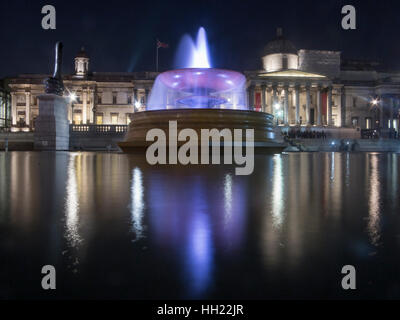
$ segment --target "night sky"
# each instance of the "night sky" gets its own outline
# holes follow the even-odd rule
[[[54,44],[58,39],[64,42],[64,71],[70,74],[73,70],[73,58],[83,44],[91,58],[90,71],[110,72],[155,71],[155,43],[157,38],[170,45],[169,49],[160,49],[160,71],[174,67],[174,54],[181,38],[186,32],[194,36],[201,25],[207,32],[213,66],[238,70],[260,69],[263,49],[267,42],[275,37],[276,27],[282,27],[285,35],[300,49],[341,50],[343,58],[376,60],[393,70],[400,70],[400,45],[399,41],[400,25],[400,1],[377,0],[349,1],[329,0],[309,1],[301,0],[251,1],[247,0],[235,1],[216,0],[212,1],[174,1],[170,0],[112,1],[42,1],[0,0],[0,77],[16,75],[22,73],[50,73],[52,69]],[[346,31],[341,28],[341,7],[347,4],[355,5],[357,12],[357,30]],[[41,7],[47,4],[55,5],[57,12],[57,30],[43,30],[41,26]]]

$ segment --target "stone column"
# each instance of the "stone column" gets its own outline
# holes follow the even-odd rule
[[[26,102],[25,117],[25,121],[27,126],[29,126],[30,122],[30,99],[31,95],[30,92],[27,92],[25,93],[26,97]]]
[[[385,103],[385,99],[382,97],[380,105],[380,110],[379,108],[380,114],[379,127],[382,128],[386,128],[386,126],[384,122],[384,111]]]
[[[310,115],[311,101],[310,90],[310,86],[306,86],[306,124],[308,125],[312,124],[310,122]]]
[[[83,90],[82,95],[82,122],[83,124],[87,124],[87,91],[85,90]]]
[[[319,87],[317,87],[317,125],[320,126],[322,125],[322,121],[321,106],[321,88]]]
[[[274,89],[271,87],[269,91],[269,110],[270,114],[273,114],[273,110],[274,98]]]
[[[343,127],[347,126],[346,119],[346,97],[345,90],[343,87],[340,91],[340,103],[341,121],[341,127]]]
[[[94,90],[90,89],[92,90],[89,90],[90,97],[89,110],[89,123],[92,124],[94,123],[94,111],[93,113],[94,105],[94,98],[95,100]]]
[[[17,123],[17,114],[16,99],[16,95],[13,91],[11,94],[12,110],[11,109],[12,117],[12,125],[14,125],[14,127]]]
[[[262,112],[266,112],[267,111],[266,108],[266,85],[264,84],[262,85],[261,86],[261,98],[262,108]]]
[[[284,124],[287,125],[289,124],[289,118],[288,120],[289,114],[289,99],[288,92],[289,94],[289,89],[287,85],[285,85],[284,88]]]
[[[330,87],[328,88],[327,101],[327,125],[330,126],[332,125],[332,87]]]
[[[254,86],[252,85],[248,87],[248,106],[249,110],[254,110]]]
[[[272,88],[272,111],[274,108],[274,106],[277,102],[277,86],[274,85]]]
[[[147,87],[145,90],[145,101],[146,111],[148,107],[149,92],[150,91]]]
[[[295,121],[296,125],[300,125],[300,92],[299,88],[300,89],[298,85],[296,85],[295,88]]]
[[[390,129],[393,129],[393,123],[394,117],[393,119],[394,109],[394,98],[390,98],[389,100],[389,104],[390,118]]]

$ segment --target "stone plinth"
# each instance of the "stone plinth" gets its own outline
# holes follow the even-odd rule
[[[38,95],[39,103],[39,114],[36,120],[35,128],[34,143],[35,150],[48,150],[52,151],[61,150],[69,150],[69,133],[68,110],[68,104],[65,98],[52,94],[44,94],[39,96]]]

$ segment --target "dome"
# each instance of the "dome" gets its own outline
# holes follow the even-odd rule
[[[84,47],[81,47],[81,50],[77,53],[76,58],[89,58],[89,57],[86,52]]]
[[[268,43],[265,47],[264,52],[265,55],[280,53],[292,54],[296,54],[297,56],[297,50],[293,43],[285,38],[282,33],[282,29],[278,27],[277,32],[277,37],[273,40]]]

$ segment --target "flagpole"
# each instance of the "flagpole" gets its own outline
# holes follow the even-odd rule
[[[158,51],[159,47],[157,43],[156,48],[156,72],[158,72]]]

